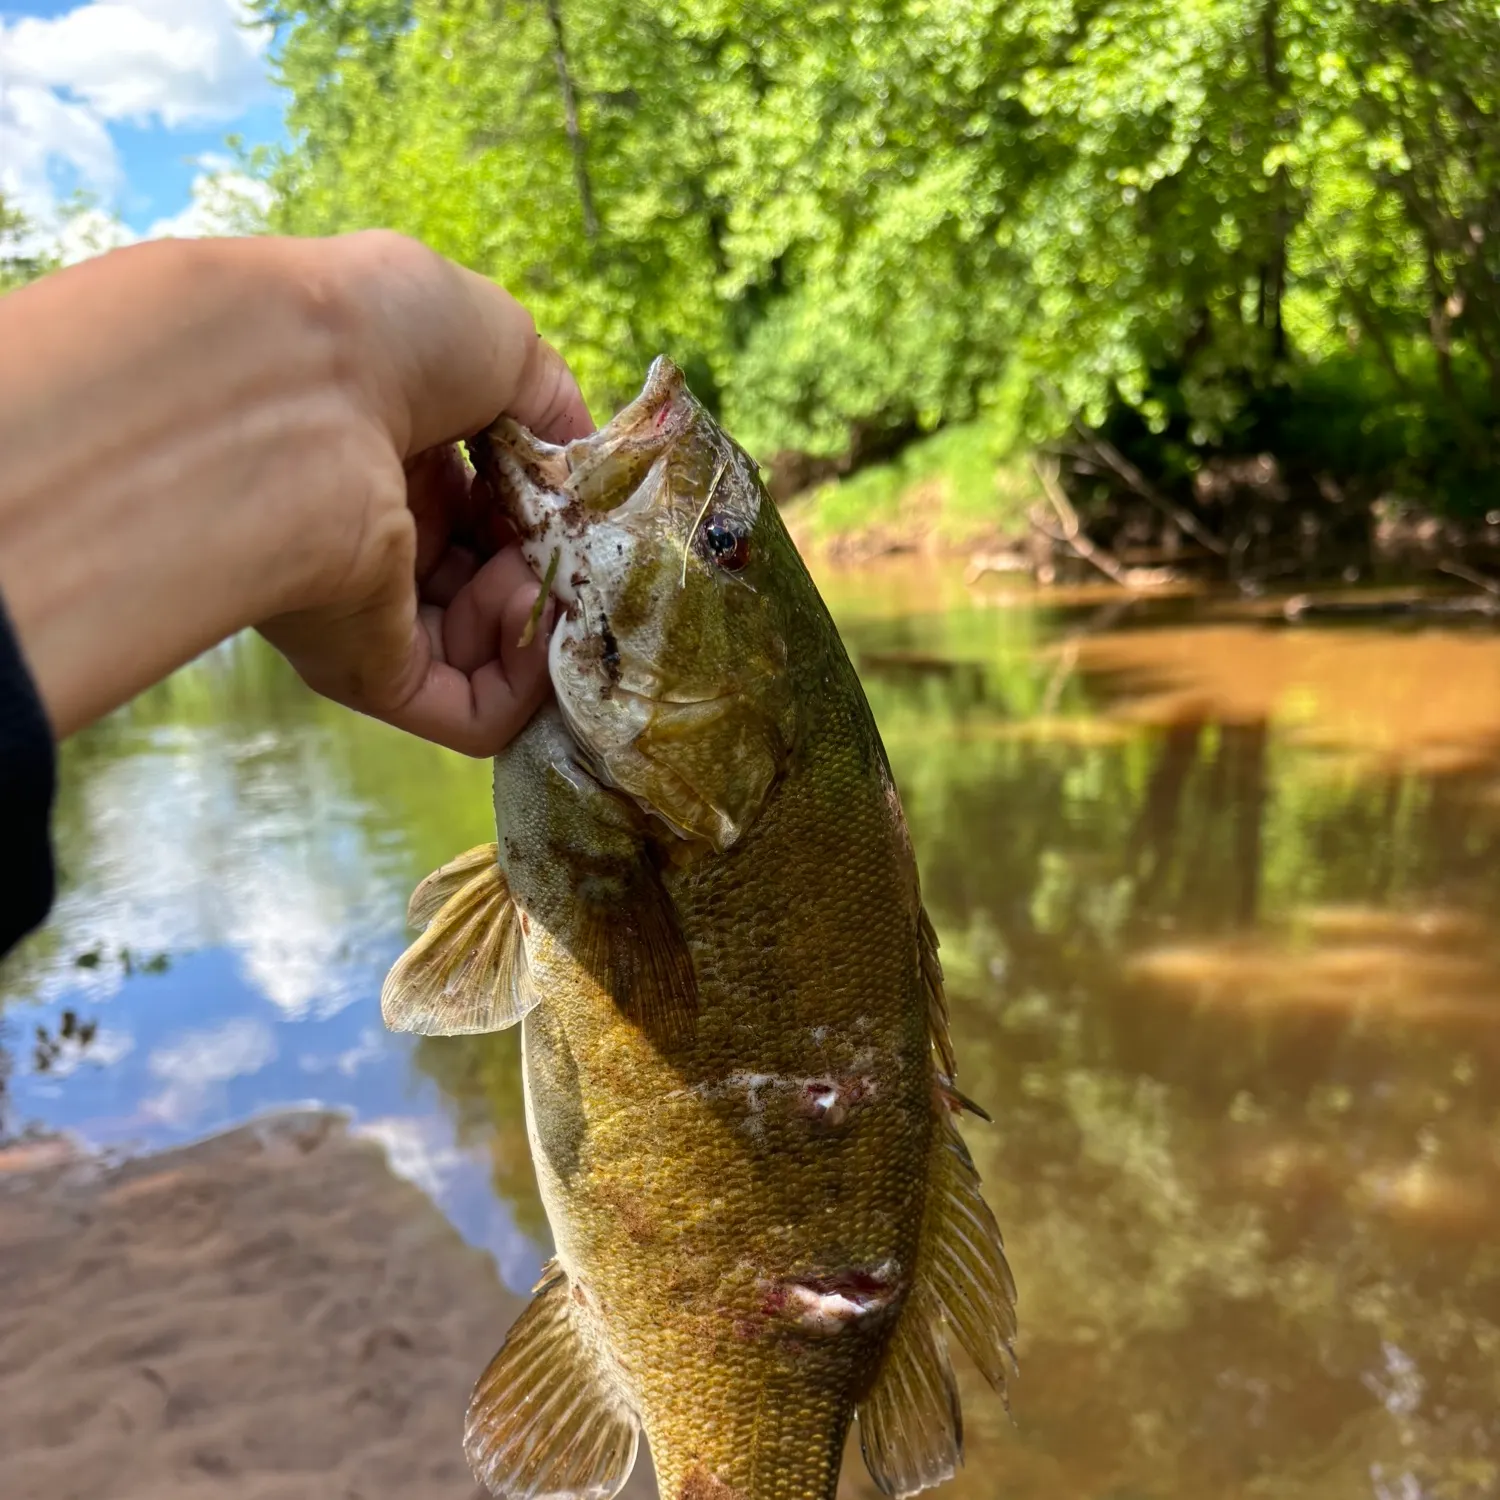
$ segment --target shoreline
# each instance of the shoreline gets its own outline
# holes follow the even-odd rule
[[[467,1244],[420,1189],[393,1173],[379,1144],[352,1136],[343,1115],[294,1109],[271,1114],[188,1146],[121,1160],[86,1154],[60,1136],[19,1142],[0,1155],[0,1493],[19,1500],[387,1500],[471,1500],[479,1494],[461,1450],[461,1431],[470,1389],[528,1299],[506,1290],[490,1255]],[[634,1500],[655,1493],[648,1462],[627,1487]]]

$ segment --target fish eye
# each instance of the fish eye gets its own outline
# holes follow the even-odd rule
[[[749,562],[750,544],[748,535],[739,522],[725,515],[715,514],[705,522],[702,533],[709,553],[716,565],[728,571],[740,571]]]

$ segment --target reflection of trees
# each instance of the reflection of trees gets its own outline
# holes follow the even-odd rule
[[[519,1027],[508,1031],[486,1036],[420,1039],[415,1055],[416,1067],[437,1084],[455,1117],[460,1145],[483,1143],[490,1153],[495,1190],[511,1205],[517,1226],[540,1243],[549,1243],[549,1230],[537,1189],[525,1127]]]
[[[968,1133],[1011,1248],[1021,1288],[1023,1366],[1013,1433],[974,1381],[965,1386],[971,1457],[953,1493],[1016,1495],[1477,1496],[1500,1492],[1500,1154],[1500,948],[1486,917],[1500,892],[1500,815],[1477,798],[1487,773],[1374,775],[1286,747],[1263,716],[1222,723],[1201,712],[1113,742],[1067,730],[1046,741],[985,731],[968,693],[945,713],[938,673],[915,686],[882,672],[868,682],[903,793],[950,979],[963,1085],[997,1116]],[[991,663],[989,723],[1002,726],[1033,699],[1045,666]],[[1077,713],[1088,701],[1075,683],[1062,700]]]
[[[953,1495],[1226,1496],[1265,1500],[1419,1495],[1461,1500],[1500,1492],[1500,932],[1500,816],[1493,765],[1476,752],[1442,772],[1389,763],[1379,770],[1289,746],[1265,707],[1189,704],[1140,732],[1100,719],[1088,679],[1035,656],[1044,623],[1036,612],[934,610],[871,618],[849,632],[897,772],[945,955],[964,1087],[997,1116],[967,1130],[1021,1282],[1023,1345],[1015,1432],[977,1381],[965,1382],[970,1458]],[[258,641],[218,651],[66,747],[57,836],[68,883],[104,892],[108,789],[141,757],[175,756],[210,769],[214,813],[166,852],[220,890],[281,842],[308,845],[308,878],[368,898],[369,930],[389,948],[412,883],[489,830],[488,768],[437,752],[310,697]],[[450,1101],[463,1141],[488,1143],[496,1185],[527,1232],[546,1238],[524,1134],[517,1035],[420,1042],[416,1062]],[[4,993],[75,957],[93,933],[45,932],[14,959]],[[151,855],[148,822],[129,846]]]
[[[1261,827],[1265,801],[1267,730],[1264,722],[1210,726],[1199,720],[1190,720],[1165,729],[1125,857],[1134,888],[1133,915],[1145,921],[1167,912],[1192,923],[1223,921],[1248,925],[1256,917],[1261,877]],[[1195,793],[1199,805],[1184,810],[1183,802]]]

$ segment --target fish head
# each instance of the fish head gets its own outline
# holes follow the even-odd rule
[[[549,650],[549,671],[564,719],[596,775],[660,819],[677,836],[723,851],[741,838],[765,804],[797,737],[796,697],[788,672],[788,644],[804,592],[817,596],[751,460],[688,390],[678,367],[661,357],[653,363],[641,394],[598,432],[562,446],[548,445],[514,422],[502,418],[476,448],[476,461],[521,536],[522,551],[562,607]]]

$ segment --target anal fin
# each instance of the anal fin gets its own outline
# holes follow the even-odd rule
[[[962,1411],[944,1333],[949,1328],[992,1386],[1004,1397],[1008,1370],[1014,1370],[1015,1291],[997,1224],[980,1191],[979,1178],[950,1113],[944,1108],[935,1124],[929,1191],[913,1285],[889,1341],[873,1386],[856,1410],[863,1457],[874,1481],[885,1494],[902,1498],[951,1478],[963,1460]]]
[[[476,1480],[502,1500],[538,1500],[542,1496],[571,1500],[608,1500],[626,1483],[635,1462],[640,1422],[619,1391],[603,1355],[590,1336],[566,1275],[553,1265],[538,1285],[537,1293],[474,1388],[466,1420],[464,1448]]]
[[[469,851],[425,879],[412,895],[408,915],[413,923],[427,928],[394,964],[381,990],[382,1015],[389,1030],[427,1035],[453,1035],[495,1032],[515,1024],[538,1002],[528,974],[520,917],[496,860],[496,846],[490,843]]]

